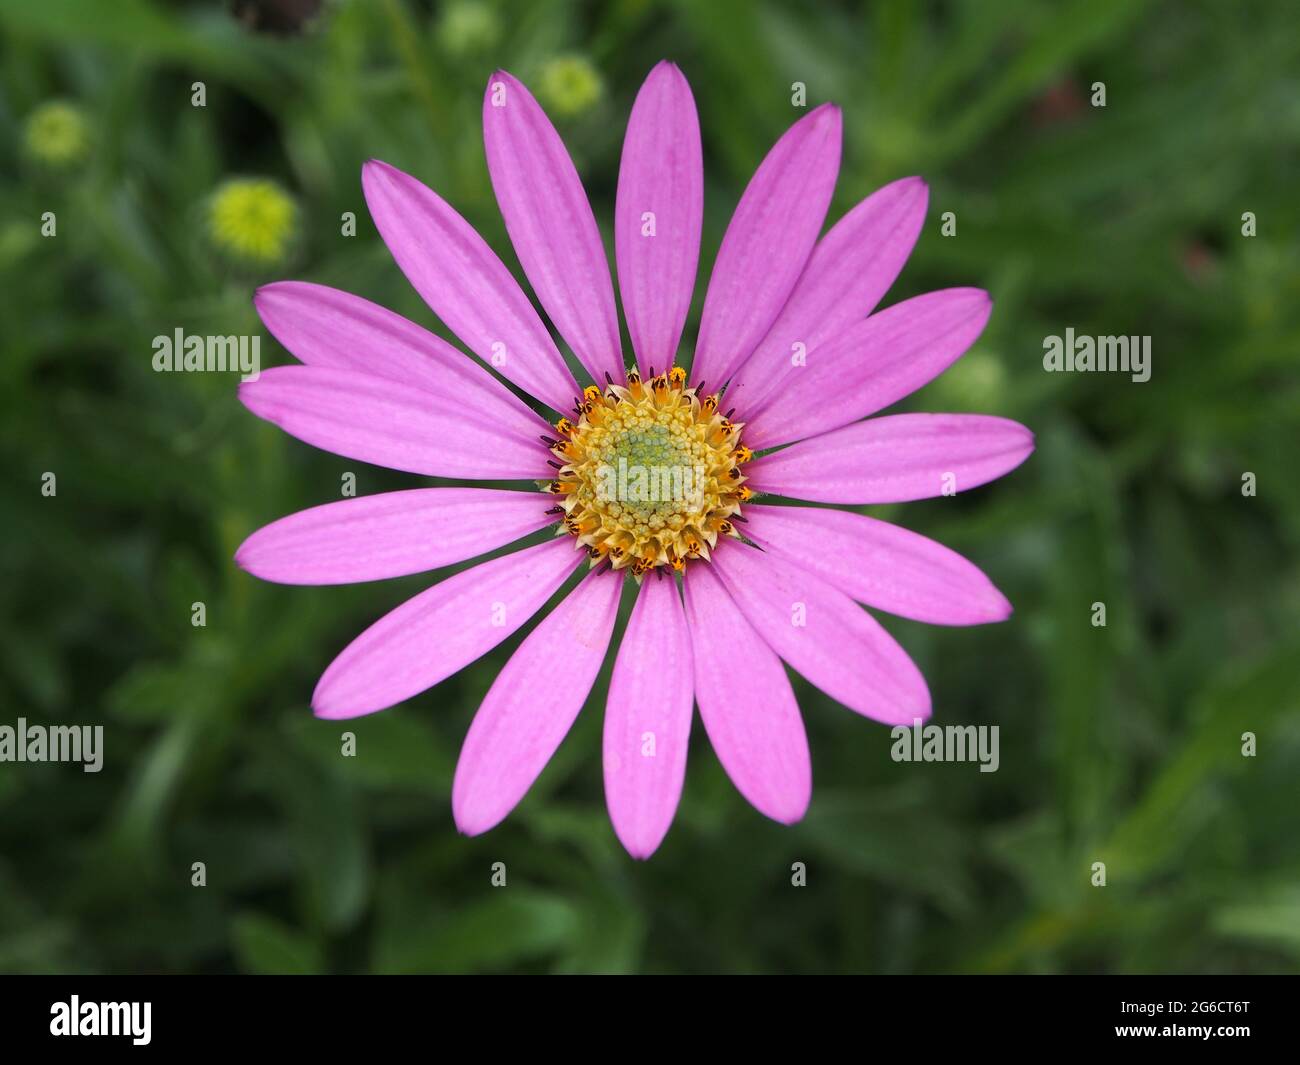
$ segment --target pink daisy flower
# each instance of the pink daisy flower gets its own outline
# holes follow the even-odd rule
[[[314,284],[282,281],[257,291],[256,306],[269,331],[305,365],[269,369],[239,392],[246,407],[309,444],[349,458],[430,477],[537,482],[543,491],[438,486],[344,500],[293,514],[253,533],[235,559],[256,577],[289,584],[343,584],[412,574],[468,560],[553,525],[555,537],[454,574],[398,607],[358,636],[325,670],[312,699],[317,716],[347,719],[402,703],[471,663],[525,625],[586,561],[586,575],[525,638],[491,686],[464,741],[451,796],[457,827],[471,836],[496,826],[526,794],[578,716],[608,651],[625,582],[636,587],[636,602],[615,659],[604,720],[603,758],[606,801],[617,838],[638,859],[655,852],[673,819],[682,788],[694,704],[725,771],[752,806],[780,823],[800,820],[811,798],[810,748],[783,661],[833,699],[877,722],[908,725],[931,714],[926,682],[906,653],[861,605],[935,624],[966,625],[1005,620],[1012,606],[971,562],[923,536],[860,514],[823,507],[754,504],[756,492],[828,504],[881,504],[932,497],[979,486],[1016,468],[1034,449],[1030,431],[1004,418],[958,414],[874,415],[939,375],[979,337],[992,307],[985,292],[967,287],[928,293],[871,314],[909,256],[924,219],[928,189],[917,177],[894,182],[868,197],[819,238],[840,165],[841,112],[827,104],[802,117],[775,143],[746,188],[723,239],[706,294],[691,373],[674,366],[697,271],[703,200],[702,146],[692,94],[680,70],[664,61],[651,72],[635,100],[624,142],[615,211],[616,273],[637,367],[626,368],[607,254],[578,174],[557,132],[525,86],[505,72],[491,76],[482,110],[488,168],[509,236],[540,304],[594,384],[579,386],[539,314],[502,261],[462,217],[421,182],[377,160],[365,165],[362,185],[377,227],[400,268],[443,323],[501,377],[557,415],[552,425],[481,365],[418,325],[356,296]]]

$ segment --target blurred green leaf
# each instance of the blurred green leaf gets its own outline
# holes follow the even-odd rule
[[[554,954],[573,939],[579,924],[577,912],[569,902],[555,895],[526,888],[508,887],[496,888],[492,897],[434,918],[407,913],[399,925],[382,930],[375,947],[375,971],[383,973],[422,972],[487,972]]]
[[[235,919],[232,931],[234,949],[241,968],[246,972],[260,974],[285,974],[296,975],[317,974],[324,971],[324,960],[318,946],[303,934],[285,926],[278,921],[250,912]]]

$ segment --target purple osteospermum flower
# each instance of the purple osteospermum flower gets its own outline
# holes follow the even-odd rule
[[[546,493],[453,487],[415,489],[335,502],[283,518],[251,535],[236,560],[260,578],[291,584],[351,583],[410,574],[464,561],[554,524],[556,538],[457,573],[393,610],[354,640],[323,673],[312,699],[316,715],[335,720],[375,712],[420,693],[486,653],[526,623],[588,557],[591,570],[521,644],[493,683],[466,737],[452,789],[459,830],[476,835],[498,824],[528,791],[577,717],[609,647],[625,572],[640,586],[614,666],[603,729],[606,800],[617,836],[634,857],[651,855],[671,824],[683,784],[693,702],[728,776],[759,812],[786,824],[802,818],[811,794],[810,757],[802,720],[781,660],[849,709],[893,725],[930,715],[928,687],[908,655],[858,603],[933,624],[966,625],[1005,620],[1012,607],[975,565],[928,538],[859,514],[820,507],[752,505],[754,491],[825,503],[868,504],[921,499],[977,486],[1009,472],[1033,451],[1032,433],[1010,420],[976,415],[904,414],[864,420],[935,378],[979,337],[992,306],[984,291],[954,288],[909,299],[867,318],[909,257],[926,213],[927,187],[916,177],[894,182],[863,201],[818,240],[840,164],[841,113],[827,104],[796,122],[774,146],[748,185],[724,237],[707,291],[691,374],[673,366],[696,275],[703,200],[701,143],[692,94],[679,69],[664,61],[650,73],[633,106],[622,154],[614,225],[619,287],[638,369],[625,369],[608,260],[581,181],[556,131],[523,84],[497,72],[484,99],[484,132],[490,176],[515,250],[542,306],[595,384],[580,390],[542,320],[507,268],[470,225],[424,184],[380,161],[363,168],[364,193],[379,230],[401,269],[445,325],[511,383],[563,416],[551,426],[483,368],[423,328],[361,298],[318,285],[284,281],[259,290],[255,304],[269,330],[306,365],[271,369],[240,389],[246,407],[306,442],[346,457],[428,476],[494,480],[538,479]]]

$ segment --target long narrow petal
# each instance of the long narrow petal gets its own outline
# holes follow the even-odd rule
[[[752,356],[745,361],[732,380],[728,399],[748,412],[773,393],[779,394],[786,375],[800,368],[792,359],[801,348],[807,354],[871,313],[901,271],[919,236],[928,203],[928,188],[922,179],[912,176],[882,187],[851,210],[820,240],[782,312]]]
[[[411,176],[383,162],[372,160],[363,167],[362,185],[371,214],[395,261],[428,305],[464,344],[518,387],[558,411],[567,411],[579,389],[540,316],[507,268],[473,227],[429,188]]]
[[[778,657],[749,625],[710,566],[689,566],[684,581],[688,621],[694,654],[695,693],[705,730],[727,774],[744,797],[763,815],[788,825],[802,819],[811,797],[811,762],[804,725],[788,678]]]
[[[454,404],[483,410],[485,414],[519,424],[527,423],[533,434],[547,427],[545,422],[485,370],[437,336],[388,309],[347,292],[312,283],[289,281],[262,286],[253,299],[262,320],[283,346],[306,365],[365,373],[426,390]]]
[[[286,584],[309,585],[360,583],[432,570],[492,551],[552,523],[556,518],[545,513],[551,503],[543,493],[471,488],[442,487],[391,492],[336,501],[291,514],[257,530],[244,541],[235,554],[236,564],[260,579]]]
[[[525,639],[492,684],[469,729],[456,767],[452,793],[453,812],[459,831],[475,836],[495,826],[516,806],[550,760],[582,708],[604,659],[615,621],[622,582],[620,574],[590,573]]]
[[[963,288],[933,292],[896,304],[847,329],[807,354],[806,363],[786,374],[779,391],[771,393],[756,409],[744,404],[745,443],[755,451],[835,430],[892,405],[938,376],[968,349],[982,332],[992,309],[987,293],[979,289]]]
[[[748,184],[724,236],[711,276],[704,304],[691,379],[720,387],[754,350],[775,321],[807,263],[822,227],[838,173],[841,147],[841,112],[827,103],[800,119],[777,141]]]
[[[908,655],[866,611],[823,579],[777,556],[742,544],[728,543],[714,554],[713,565],[742,612],[771,648],[810,682],[857,713],[891,725],[907,724],[930,715],[930,699],[925,680]]]
[[[483,107],[484,140],[490,177],[514,248],[542,306],[594,380],[603,383],[606,372],[619,379],[624,371],[616,309],[607,258],[590,204],[571,159],[553,125],[524,85],[508,73],[499,70],[489,81]]]
[[[754,505],[745,508],[745,534],[764,548],[818,575],[859,602],[896,615],[933,624],[971,625],[1002,621],[1012,614],[1011,604],[975,565],[945,546],[907,529],[859,514],[832,509]]]
[[[651,367],[661,371],[673,363],[690,305],[698,263],[703,204],[703,169],[701,139],[695,104],[687,81],[675,65],[664,60],[653,69],[639,92],[631,112],[622,150],[615,213],[615,239],[619,286],[632,344],[643,376],[647,376]]]
[[[955,494],[994,480],[1020,465],[1034,449],[1034,435],[1024,426],[1004,418],[982,415],[917,413],[874,418],[800,442],[758,460],[746,468],[750,487],[758,491],[814,501],[857,504],[899,502]]]
[[[690,638],[675,580],[645,578],[619,650],[611,680],[604,724],[603,753],[606,802],[615,833],[634,858],[647,858],[657,849],[668,830],[678,805],[684,780],[693,703],[692,656]]]
[[[397,470],[434,476],[491,479],[539,478],[547,476],[547,453],[537,434],[533,413],[504,404],[469,406],[419,388],[401,385],[389,379],[353,371],[311,366],[285,366],[264,371],[258,379],[240,384],[239,398],[249,410],[309,444],[338,455]]]
[[[456,574],[402,604],[366,629],[336,657],[319,680],[311,702],[317,716],[328,719],[350,718],[382,710],[426,690],[486,653],[517,630],[546,602],[585,557],[566,536],[486,562]]]

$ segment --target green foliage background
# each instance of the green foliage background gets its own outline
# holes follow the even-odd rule
[[[728,0],[423,4],[410,0],[334,3],[300,36],[250,32],[218,4],[0,0],[0,411],[0,720],[104,724],[106,767],[0,764],[0,971],[51,971],[1294,971],[1300,958],[1300,589],[1297,463],[1300,421],[1300,44],[1293,3],[1111,0],[826,3]],[[560,124],[608,237],[622,133],[636,87],[660,57],[680,63],[699,102],[706,156],[705,270],[748,175],[792,119],[791,83],[845,108],[845,159],[832,218],[886,181],[918,172],[932,183],[931,211],[916,253],[887,302],[938,286],[983,285],[996,299],[991,326],[969,355],[907,406],[1009,415],[1037,431],[1037,454],[1008,479],[958,498],[872,509],[967,553],[1017,604],[1007,625],[947,630],[885,618],[930,679],[938,722],[1001,726],[1001,770],[894,764],[888,734],[795,680],[814,752],[815,801],[797,828],[765,822],[733,790],[696,724],[685,795],[669,839],[649,863],[629,860],[604,813],[598,748],[607,670],[559,755],[515,814],[484,838],[462,839],[450,819],[450,773],[473,711],[518,638],[429,693],[355,724],[359,757],[339,757],[340,725],[314,721],[307,702],[319,672],[358,630],[431,580],[428,576],[346,589],[261,585],[229,561],[240,539],[275,516],[338,497],[341,473],[354,468],[363,494],[419,482],[320,453],[255,419],[236,403],[234,377],[152,373],[155,334],[259,332],[250,292],[279,276],[317,280],[355,291],[440,330],[379,241],[360,194],[360,164],[377,156],[420,176],[467,216],[516,270],[485,172],[478,114],[486,78],[499,65],[530,81],[563,54],[588,58],[603,79],[600,100]],[[272,176],[299,200],[300,231],[290,263],[260,272],[228,263],[206,240],[203,210],[211,191],[230,175]],[[1153,379],[1043,373],[1042,338],[1065,330],[1153,336]],[[60,172],[22,151],[26,116],[56,96],[85,110],[91,142],[83,163]],[[58,237],[40,237],[41,212],[57,212]],[[488,886],[494,861],[508,864],[509,887]],[[340,236],[341,212],[357,212],[357,237]],[[1089,885],[1092,862],[1107,862],[1107,887]],[[189,105],[193,81],[207,83],[207,108]],[[791,887],[792,862],[808,864],[808,887]],[[956,212],[957,236],[940,236],[940,212]],[[190,863],[202,860],[209,886],[190,887]],[[57,472],[58,496],[41,497],[42,472]],[[190,626],[193,601],[207,603],[207,628]],[[1258,735],[1258,757],[1241,756],[1242,732]],[[1090,625],[1092,602],[1107,603],[1108,626]],[[1088,105],[1094,81],[1106,83],[1107,107]],[[1257,214],[1258,236],[1241,235],[1242,212]],[[1243,472],[1257,474],[1258,495],[1242,496]],[[269,362],[290,361],[268,336]]]

